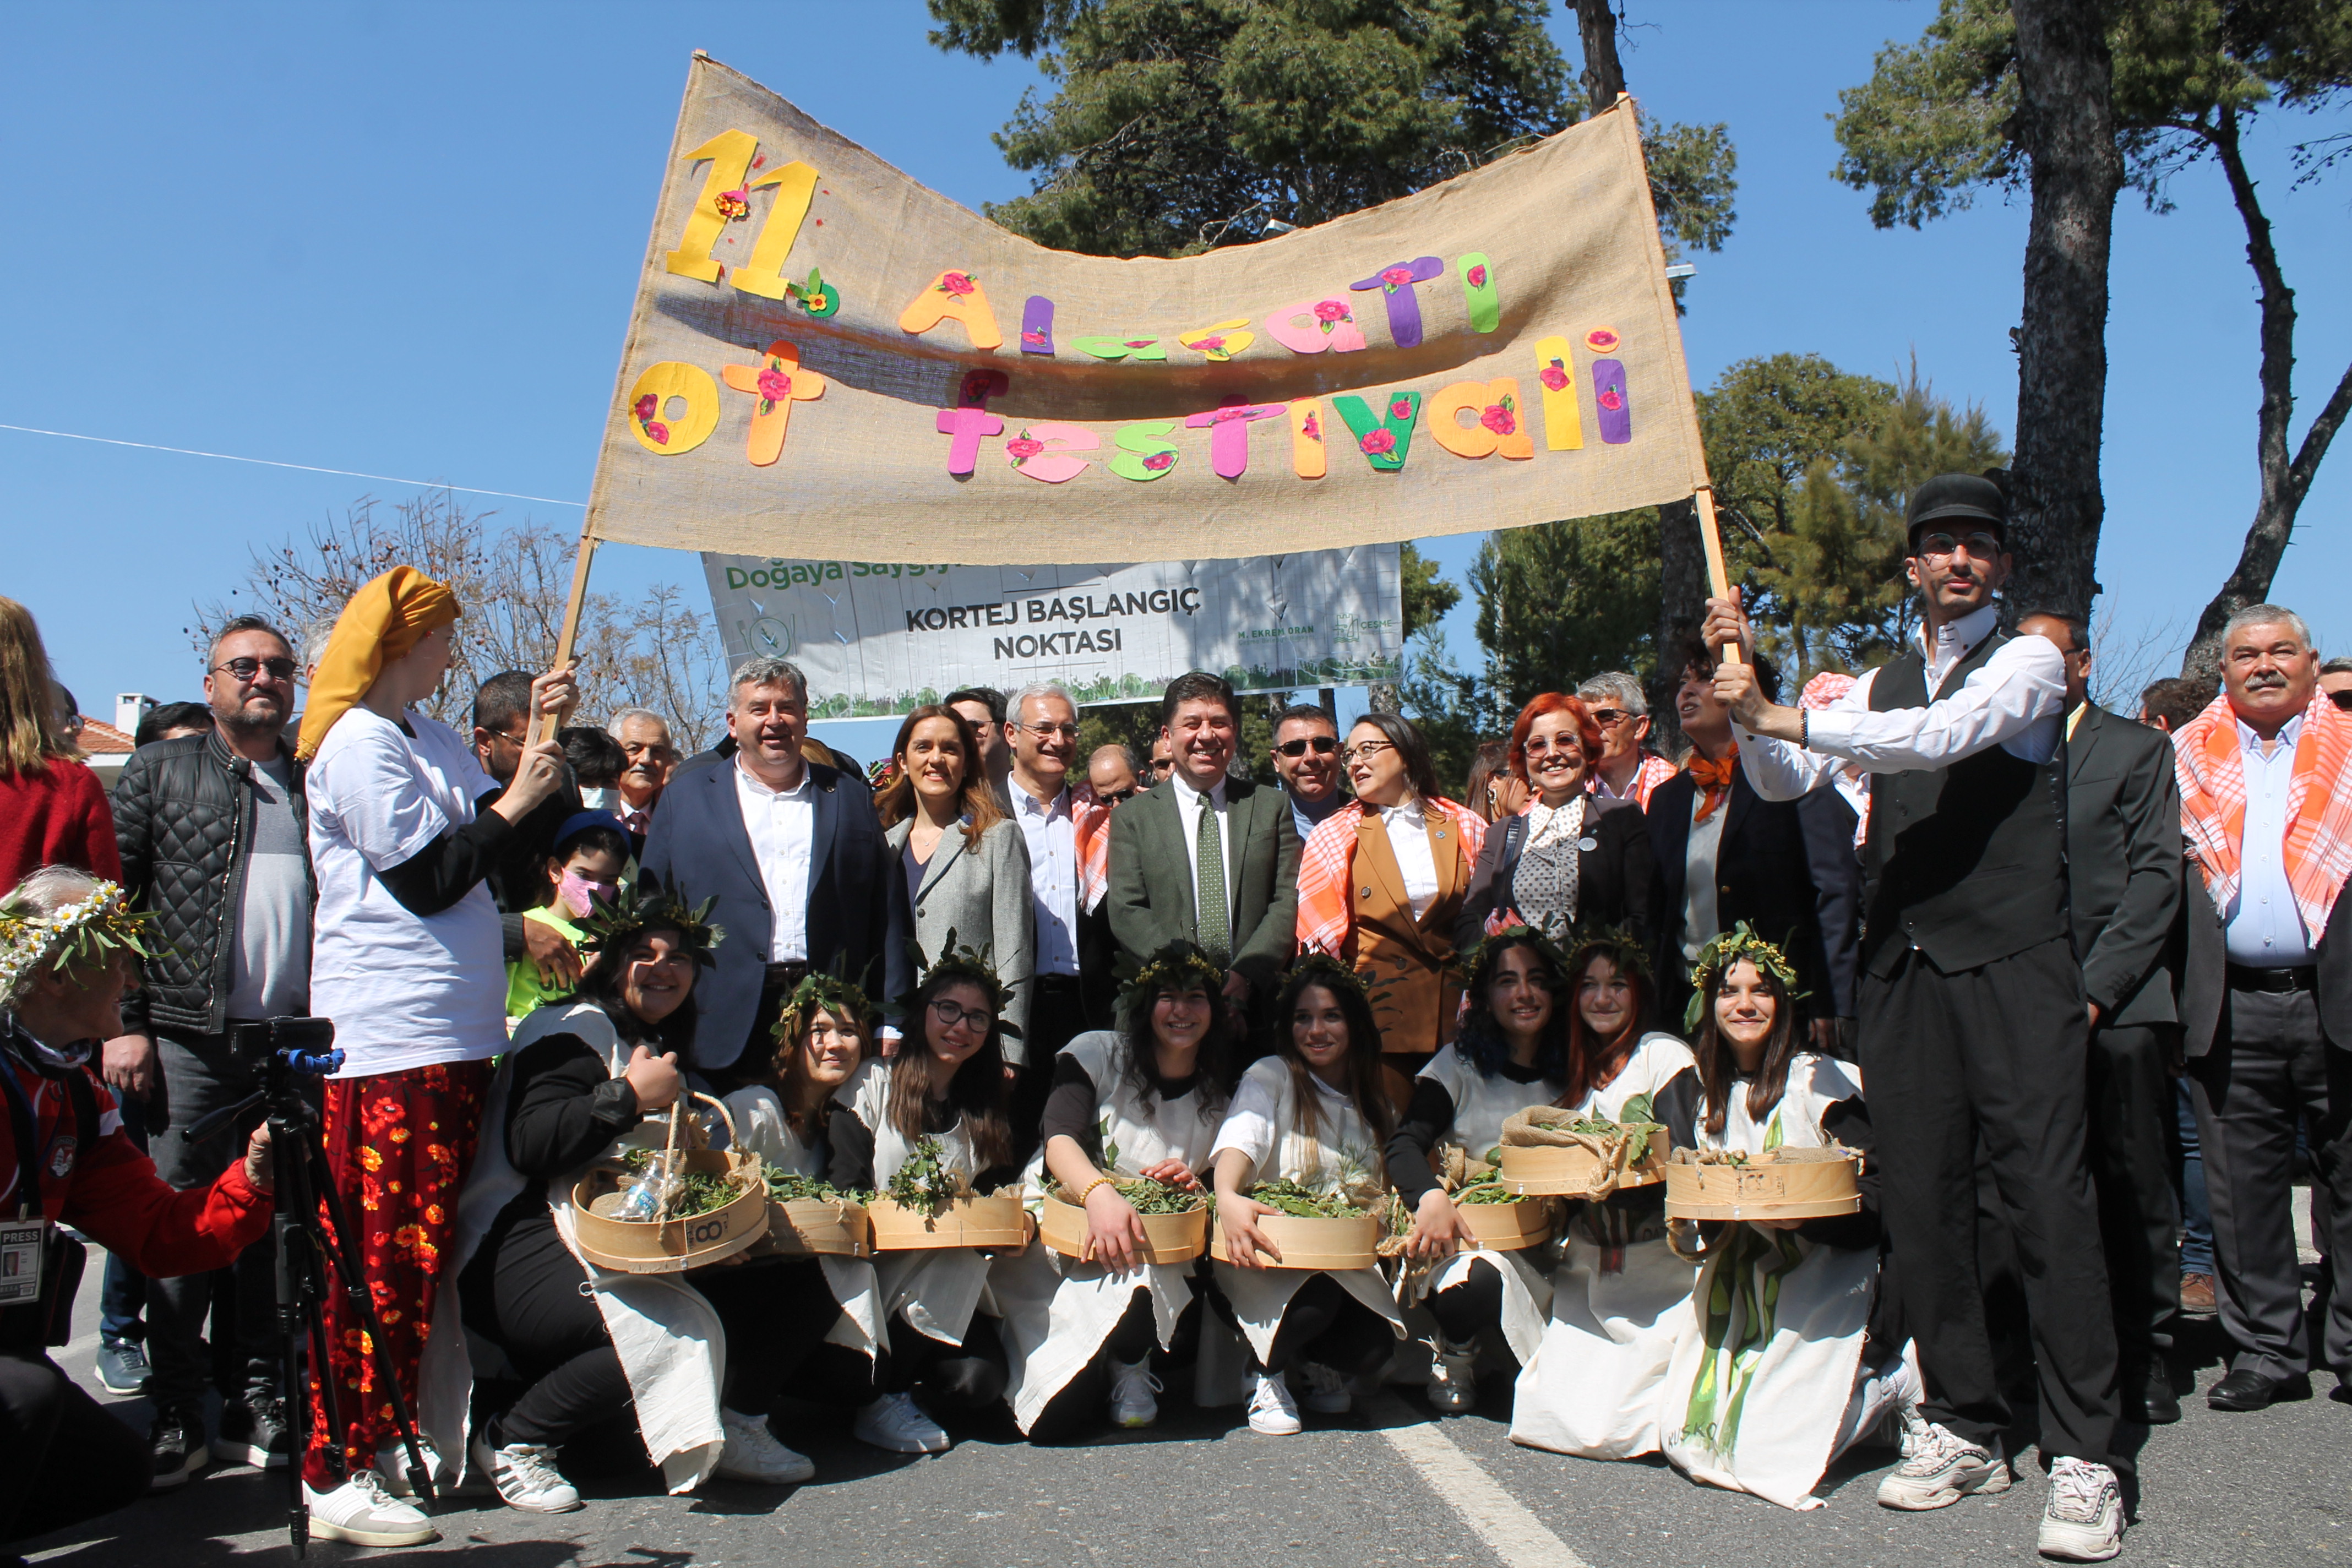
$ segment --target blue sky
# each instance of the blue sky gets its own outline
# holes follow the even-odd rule
[[[981,62],[931,49],[917,0],[759,5],[68,5],[14,10],[0,73],[0,202],[19,238],[0,254],[0,422],[583,500],[689,51],[707,48],[935,188],[974,207],[1026,189],[989,140],[1035,74],[1021,60]],[[1747,356],[1798,350],[1891,377],[1913,356],[1939,391],[2012,426],[2024,206],[1991,202],[1918,233],[1872,229],[1864,196],[1831,180],[1837,89],[1862,81],[1885,41],[1916,37],[1935,9],[1927,0],[1633,0],[1626,73],[1653,114],[1729,123],[1740,157],[1739,223],[1725,253],[1699,258],[1685,341],[1699,384]],[[2176,213],[2152,217],[2128,196],[2117,216],[2105,474],[2109,513],[2099,565],[2119,645],[2178,646],[2234,560],[2254,502],[2255,299],[2241,229],[2210,166],[2175,182]],[[407,487],[0,432],[0,590],[34,608],[63,679],[101,717],[113,690],[194,696],[189,603],[226,594],[262,549],[369,494],[393,500]],[[2284,116],[2258,133],[2257,154],[2289,279],[2301,289],[2302,406],[2315,408],[2352,353],[2352,301],[2342,286],[2352,235],[2352,179],[2290,194]],[[2352,498],[2352,441],[2323,468],[2274,594],[2307,613],[2328,651],[2352,651],[2346,513]],[[600,589],[670,580],[705,595],[693,557],[607,545],[596,560]],[[576,509],[474,499],[570,531]],[[1428,546],[1458,578],[1477,537]],[[1475,653],[1467,603],[1447,628],[1456,654]],[[1552,26],[1572,58],[1574,25],[1555,8]]]

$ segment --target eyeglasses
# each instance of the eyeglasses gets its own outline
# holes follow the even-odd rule
[[[1963,548],[1979,560],[1992,561],[2001,552],[2001,543],[1998,538],[1986,531],[1977,531],[1958,538],[1948,532],[1937,531],[1921,535],[1917,544],[1917,553],[1926,559],[1948,559]]]
[[[2327,694],[2331,701],[2341,710],[2352,710],[2352,689],[2332,691]]]
[[[530,744],[530,737],[528,731],[519,734],[507,731],[492,731],[487,732],[494,739],[502,740],[514,746],[520,747]]]
[[[1138,792],[1134,787],[1107,792],[1097,792],[1098,799],[1116,805],[1131,799]]]
[[[1626,710],[1603,708],[1590,710],[1591,715],[1596,725],[1604,728],[1611,728],[1633,716]]]
[[[993,1014],[986,1008],[966,1008],[947,998],[934,998],[929,1006],[944,1028],[953,1028],[966,1022],[984,1033],[993,1020]]]
[[[1033,725],[1024,723],[1018,726],[1042,741],[1058,738],[1074,741],[1078,737],[1079,728],[1076,723]]]
[[[1296,759],[1302,756],[1311,748],[1318,756],[1331,754],[1339,748],[1337,736],[1317,735],[1311,737],[1297,738],[1279,743],[1276,749],[1284,756]]]
[[[293,679],[298,668],[296,661],[292,658],[278,657],[262,659],[247,657],[237,657],[207,669],[207,674],[226,670],[241,682],[251,683],[264,668],[275,679],[285,682]]]
[[[1344,749],[1339,753],[1340,760],[1345,763],[1352,764],[1359,762],[1369,762],[1381,752],[1394,749],[1394,743],[1387,741],[1367,741]]]

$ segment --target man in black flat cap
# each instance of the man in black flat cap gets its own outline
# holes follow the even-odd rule
[[[1765,701],[1747,663],[1717,665],[1716,695],[1733,710],[1746,776],[1764,799],[1795,799],[1851,761],[1871,774],[1859,1010],[1861,1064],[1880,1152],[1883,1202],[1905,1313],[1926,1376],[1925,1430],[1878,1490],[1883,1505],[1918,1510],[2005,1489],[2013,1479],[2001,1436],[2010,1426],[1978,1276],[1978,1158],[1982,1146],[2025,1283],[2039,1382],[2042,1447],[2053,1462],[2039,1549],[2046,1555],[2099,1561],[2119,1551],[2122,1505],[2111,1459],[2117,1411],[2117,1353],[2086,1142],[2087,1000],[2069,931],[2063,737],[2068,678],[2059,648],[2042,637],[2001,634],[1992,595],[2008,575],[2005,476],[1950,474],[1922,483],[1908,505],[1906,578],[1921,596],[1922,626],[1913,644],[1826,710],[1806,712]],[[1738,598],[1710,601],[1703,633],[1710,646],[1753,644]]]

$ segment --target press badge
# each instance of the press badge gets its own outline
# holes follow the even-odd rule
[[[38,1301],[41,1294],[41,1273],[51,1224],[45,1218],[21,1218],[0,1223],[0,1307]]]

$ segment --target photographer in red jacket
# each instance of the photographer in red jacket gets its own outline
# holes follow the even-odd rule
[[[80,1245],[58,1234],[60,1222],[91,1237],[153,1278],[223,1268],[263,1233],[270,1218],[271,1162],[266,1126],[254,1131],[245,1156],[208,1186],[178,1193],[157,1177],[152,1161],[125,1137],[115,1100],[89,1066],[97,1045],[123,1032],[119,1005],[142,957],[138,918],[127,911],[122,889],[77,869],[46,866],[0,899],[0,1542],[24,1540],[129,1504],[148,1489],[150,1457],[138,1434],[105,1413],[49,1359],[48,1347],[65,1342],[81,1264]]]

